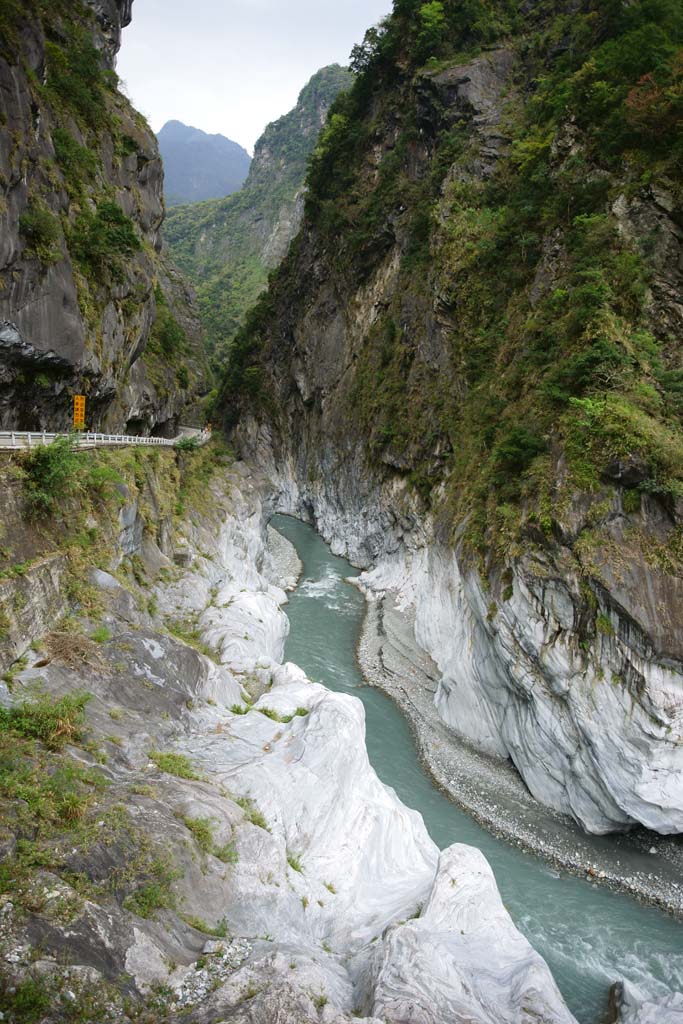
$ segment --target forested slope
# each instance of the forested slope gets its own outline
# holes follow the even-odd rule
[[[173,257],[195,283],[211,349],[220,364],[226,346],[243,321],[244,316],[266,286],[269,272],[280,263],[299,228],[303,211],[303,191],[308,159],[315,145],[332,103],[340,91],[349,88],[353,78],[347,70],[335,65],[318,71],[300,93],[296,108],[268,126],[257,143],[248,179],[240,192],[224,199],[193,204],[170,210],[164,232]]]
[[[246,448],[282,467],[291,500],[361,562],[428,547],[432,582],[441,578],[463,642],[434,632],[425,638],[446,667],[439,705],[446,719],[484,748],[513,757],[534,792],[599,830],[635,818],[662,825],[656,803],[667,804],[665,829],[682,820],[673,789],[644,782],[640,755],[596,749],[639,709],[647,748],[674,756],[683,696],[682,430],[683,224],[683,10],[673,0],[458,3],[396,0],[393,15],[354,52],[357,85],[337,101],[310,168],[303,230],[236,343],[224,387],[224,407]],[[563,760],[561,788],[537,762]],[[454,556],[449,578],[435,568],[437,546],[440,564]],[[558,755],[550,721],[567,745]],[[501,673],[480,667],[494,653]],[[669,761],[659,783],[673,788]]]

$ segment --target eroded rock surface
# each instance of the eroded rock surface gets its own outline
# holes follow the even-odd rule
[[[481,855],[458,846],[440,855],[417,812],[406,809],[372,770],[365,750],[362,703],[311,683],[297,666],[280,664],[287,625],[277,566],[297,566],[282,538],[271,555],[265,545],[264,488],[239,465],[213,476],[207,512],[191,514],[174,535],[136,526],[141,504],[121,516],[120,545],[135,560],[135,577],[98,569],[89,578],[102,599],[106,637],[96,644],[79,639],[73,658],[63,646],[32,654],[1,699],[7,707],[39,688],[55,697],[88,687],[88,744],[70,747],[63,757],[102,775],[107,782],[85,822],[89,841],[68,840],[2,910],[0,944],[4,974],[16,985],[32,977],[57,987],[56,1007],[68,984],[79,1000],[93,983],[103,994],[111,1019],[128,1020],[119,998],[125,989],[138,1005],[155,1000],[159,1020],[172,1011],[197,1024],[223,1021],[348,1024],[353,1020],[449,1022],[460,1007],[479,1023],[497,1020],[571,1024],[547,968],[512,925]],[[214,659],[176,639],[195,622],[202,642],[216,645]],[[486,944],[488,965],[482,973],[481,957]],[[171,555],[183,551],[182,567]]]
[[[612,497],[602,514],[612,547],[595,552],[590,616],[586,619],[585,582],[571,547],[606,495],[568,511],[563,539],[548,553],[534,551],[486,583],[460,546],[445,546],[402,482],[392,480],[379,487],[364,476],[362,451],[339,452],[330,447],[316,450],[307,438],[298,456],[274,461],[271,431],[246,422],[241,427],[243,439],[273,480],[278,510],[313,521],[334,551],[369,569],[360,581],[372,593],[392,592],[414,614],[416,639],[435,662],[441,675],[435,699],[438,712],[455,733],[490,755],[511,759],[536,798],[556,810],[570,814],[589,832],[604,833],[640,824],[664,834],[680,833],[683,822],[683,690],[677,580],[641,556],[631,537],[635,521],[642,515],[666,538],[674,528],[653,503],[644,502],[638,517],[624,512],[620,499]],[[617,568],[609,555],[618,549],[623,553]]]
[[[611,1020],[614,1024],[680,1024],[683,1020],[683,995],[676,994],[656,1000],[647,999],[633,986],[625,982],[616,984],[611,991],[610,1008],[612,1013]]]
[[[441,854],[438,869],[427,903],[418,918],[394,928],[385,941],[379,962],[373,1011],[379,1018],[413,1024],[438,1024],[442,1021],[468,1020],[475,1024],[499,1024],[527,1020],[573,1021],[558,991],[547,985],[546,966],[515,927],[501,903],[493,875],[483,855],[471,847],[453,845]],[[487,970],[491,949],[495,948],[495,971]]]

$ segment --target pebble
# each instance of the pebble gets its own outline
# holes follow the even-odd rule
[[[215,954],[224,952],[225,948],[225,942],[220,940],[208,940],[203,947],[203,954]]]
[[[178,1008],[186,1007],[203,999],[208,993],[228,980],[233,972],[238,969],[250,954],[252,949],[251,943],[244,939],[207,940],[203,948],[203,953],[210,958],[201,967],[187,975],[177,992],[176,1001]]]

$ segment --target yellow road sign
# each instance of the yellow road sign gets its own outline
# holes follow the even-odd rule
[[[73,426],[75,430],[83,430],[85,427],[85,410],[86,400],[85,396],[79,395],[75,395],[74,398],[73,421]]]

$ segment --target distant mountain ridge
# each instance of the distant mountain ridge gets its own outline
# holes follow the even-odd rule
[[[351,87],[355,75],[336,64],[319,70],[302,89],[296,105],[291,111],[268,126],[256,144],[248,179],[240,192],[224,198],[170,209],[164,225],[164,237],[172,255],[195,285],[210,348],[219,364],[223,350],[243,321],[244,316],[267,284],[268,272],[278,266],[299,230],[303,213],[306,169],[331,105],[339,93]]]
[[[157,136],[165,170],[165,198],[169,206],[224,197],[238,191],[246,179],[251,165],[251,158],[246,150],[237,143],[220,134],[210,134],[176,120],[170,120],[164,125]]]

